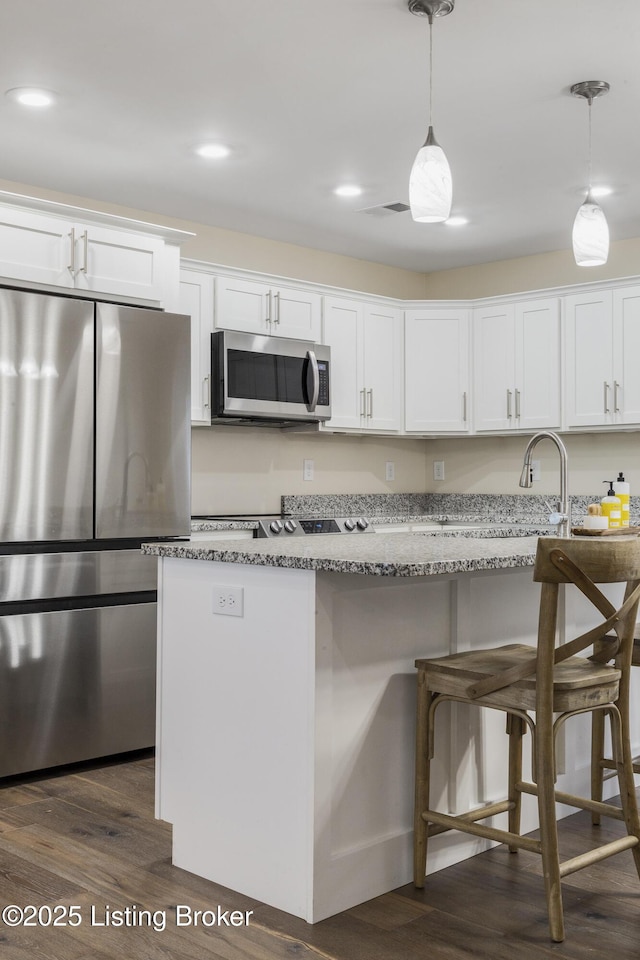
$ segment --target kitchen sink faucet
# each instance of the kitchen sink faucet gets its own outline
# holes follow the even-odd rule
[[[558,535],[567,538],[570,534],[570,507],[567,490],[568,458],[566,447],[558,435],[550,431],[542,431],[535,434],[528,443],[524,456],[524,462],[519,484],[523,488],[530,488],[532,484],[532,469],[531,460],[534,449],[541,440],[548,439],[554,443],[558,451],[560,459],[560,498],[557,508],[557,512],[552,513],[549,519],[551,523],[558,524]]]

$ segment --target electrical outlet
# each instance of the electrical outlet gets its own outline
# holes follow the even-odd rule
[[[313,481],[314,477],[314,459],[305,459],[303,462],[303,481]]]
[[[541,481],[541,460],[531,460],[531,477],[532,481]]]
[[[437,461],[433,461],[433,474],[434,480],[445,480],[445,466],[443,460],[439,460]]]
[[[385,465],[385,481],[394,481],[395,477],[395,465],[393,461],[387,461]]]
[[[239,617],[243,617],[243,596],[244,588],[239,586],[225,585],[218,584],[213,586],[213,614]]]

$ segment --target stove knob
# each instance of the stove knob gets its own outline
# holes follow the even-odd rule
[[[356,522],[351,519],[347,519],[344,524],[346,531],[347,529],[350,533],[351,532],[355,529],[356,524],[354,523]]]
[[[269,526],[270,531],[274,534],[278,534],[282,531],[283,527],[281,521],[276,519],[271,522]]]
[[[284,522],[284,530],[288,533],[292,533],[296,530],[297,526],[296,522],[290,519]]]
[[[369,526],[369,521],[362,517],[357,520],[357,527],[362,531],[366,530]]]

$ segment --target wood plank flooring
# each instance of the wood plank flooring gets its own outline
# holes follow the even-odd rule
[[[430,877],[423,892],[409,885],[313,926],[170,865],[170,828],[153,817],[154,767],[152,755],[137,755],[116,763],[79,767],[0,785],[0,911],[8,905],[41,907],[40,925],[11,927],[0,920],[0,957],[4,960],[260,960],[513,960],[543,960],[547,958],[638,960],[640,953],[640,884],[629,852],[567,878],[563,883],[567,935],[563,945],[549,942],[539,857],[522,852],[513,857],[502,846]],[[176,904],[194,911],[253,911],[246,926],[176,925]],[[583,849],[594,831],[587,815],[581,812],[560,823],[563,857]],[[599,829],[614,837],[620,834],[622,825],[610,820]],[[82,922],[73,927],[71,905]],[[50,920],[67,920],[67,925],[46,925]]]

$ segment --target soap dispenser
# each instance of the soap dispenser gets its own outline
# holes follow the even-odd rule
[[[621,528],[621,500],[616,494],[613,488],[613,481],[602,481],[610,485],[607,494],[601,501],[601,505],[602,515],[608,517],[608,528]]]
[[[617,479],[613,484],[613,489],[616,496],[621,500],[621,523],[622,527],[628,527],[630,514],[630,484],[626,482],[622,472],[620,472]]]

